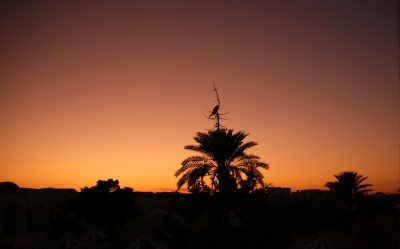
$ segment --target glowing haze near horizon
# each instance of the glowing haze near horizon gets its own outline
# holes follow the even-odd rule
[[[393,192],[399,188],[399,166],[398,1],[93,1],[1,1],[0,6],[1,47],[0,70],[0,181],[11,181],[22,187],[80,188],[95,185],[98,179],[118,178],[121,186],[129,186],[138,191],[171,191],[176,189],[175,172],[185,158],[196,153],[182,149],[185,145],[194,144],[193,138],[196,132],[212,128],[213,122],[205,118],[215,105],[213,82],[217,87],[221,102],[221,112],[230,112],[222,124],[237,131],[242,130],[250,134],[245,141],[254,141],[259,144],[248,151],[270,164],[270,170],[262,170],[267,183],[296,190],[315,188],[324,189],[325,182],[335,180],[333,175],[343,171],[355,171],[367,177],[375,191]]]

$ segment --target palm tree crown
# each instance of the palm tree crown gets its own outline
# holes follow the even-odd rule
[[[246,150],[258,144],[254,142],[248,142],[244,143],[243,140],[249,135],[241,131],[234,133],[232,129],[221,129],[217,130],[211,130],[207,132],[198,132],[194,138],[198,145],[188,145],[183,148],[198,152],[202,155],[191,156],[187,158],[181,163],[181,167],[175,172],[175,177],[181,176],[177,183],[178,190],[186,183],[189,190],[200,182],[204,184],[204,178],[209,179],[211,191],[225,193],[233,191],[237,186],[237,182],[242,180],[242,175],[253,178],[262,186],[264,185],[263,176],[257,168],[260,167],[268,170],[269,165],[260,161],[258,156],[244,153]]]
[[[373,186],[372,184],[363,184],[361,183],[368,179],[368,177],[364,177],[356,172],[347,172],[345,171],[333,176],[338,180],[334,182],[326,182],[325,187],[329,188],[331,190],[342,193],[343,194],[359,194],[359,193],[363,194],[373,190],[367,188]]]

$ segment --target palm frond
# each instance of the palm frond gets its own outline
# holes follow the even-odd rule
[[[212,164],[208,158],[203,156],[191,156],[184,160],[181,164],[183,166],[176,171],[175,176],[176,177],[178,176],[187,170],[192,168],[203,167],[204,165],[208,165]]]

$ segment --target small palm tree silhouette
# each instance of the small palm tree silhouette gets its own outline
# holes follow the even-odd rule
[[[334,182],[328,182],[324,185],[331,190],[337,191],[342,193],[353,194],[366,193],[373,190],[367,188],[373,186],[372,184],[362,184],[364,181],[368,179],[368,177],[365,177],[360,174],[356,172],[347,172],[345,171],[340,173],[333,176],[338,180]]]

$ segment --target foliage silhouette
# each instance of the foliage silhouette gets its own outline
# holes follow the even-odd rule
[[[241,131],[234,133],[232,129],[221,129],[217,130],[211,130],[207,132],[198,132],[194,138],[198,145],[188,145],[183,148],[201,153],[201,155],[191,156],[184,160],[181,164],[181,168],[176,171],[175,177],[181,176],[177,183],[178,190],[186,183],[189,190],[201,189],[214,193],[218,192],[222,195],[233,193],[237,188],[239,182],[243,180],[243,175],[249,177],[262,186],[264,186],[263,177],[258,168],[268,169],[269,165],[259,160],[258,156],[252,154],[248,154],[244,151],[258,144],[255,142],[246,142],[242,141],[249,135]],[[209,184],[204,180],[209,180]]]
[[[366,193],[373,190],[367,188],[372,186],[374,185],[368,184],[361,184],[361,183],[369,178],[365,177],[364,177],[356,172],[347,172],[345,171],[333,176],[339,181],[331,182],[327,182],[324,187],[328,187],[331,190],[343,192],[356,194],[361,193]]]
[[[352,171],[345,171],[338,174],[334,175],[337,181],[333,182],[327,182],[324,186],[328,188],[333,191],[340,200],[345,202],[346,205],[351,205],[356,197],[372,191],[372,190],[368,188],[374,185],[370,184],[363,184],[364,181],[368,179],[362,175]]]
[[[118,180],[109,179],[107,180],[99,180],[96,186],[82,188],[79,199],[71,204],[71,210],[79,215],[84,216],[87,223],[91,225],[95,225],[108,226],[110,235],[112,237],[112,228],[116,225],[123,225],[132,217],[137,213],[133,207],[134,203],[134,196],[133,189],[129,187],[120,188]]]

